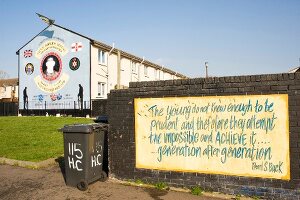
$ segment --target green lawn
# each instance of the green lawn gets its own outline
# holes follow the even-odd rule
[[[12,159],[27,161],[40,161],[45,160],[49,158],[55,158],[63,154],[63,137],[62,133],[57,130],[61,128],[66,124],[85,123],[93,123],[92,119],[79,118],[63,117],[0,117],[0,157],[4,157]]]

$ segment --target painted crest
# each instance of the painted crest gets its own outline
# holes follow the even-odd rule
[[[80,67],[80,61],[77,57],[73,57],[69,62],[69,66],[71,70],[75,71],[76,70]]]
[[[27,75],[31,75],[34,71],[34,67],[32,63],[27,63],[25,67],[25,72]]]
[[[43,78],[49,81],[51,81],[56,80],[59,76],[62,70],[62,62],[60,57],[57,53],[51,52],[47,54],[46,54],[42,60],[40,68],[41,73]]]

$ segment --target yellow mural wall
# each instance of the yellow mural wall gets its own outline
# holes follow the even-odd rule
[[[288,102],[288,95],[284,94],[274,95],[219,96],[195,97],[146,98],[134,98],[135,120],[136,158],[136,167],[140,168],[205,173],[270,178],[289,180],[290,176],[289,135]]]

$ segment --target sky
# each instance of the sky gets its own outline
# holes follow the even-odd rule
[[[18,76],[18,58],[15,52],[30,40],[47,26],[44,22],[39,19],[35,13],[39,13],[55,20],[55,23],[106,44],[111,45],[115,42],[115,47],[132,54],[168,68],[192,78],[205,76],[205,62],[208,62],[208,76],[227,76],[284,73],[295,67],[300,66],[300,0],[175,0],[114,0],[110,1],[98,0],[81,1],[77,0],[45,0],[41,1],[31,0],[0,0],[0,34],[1,38],[0,71],[6,71],[11,79]]]

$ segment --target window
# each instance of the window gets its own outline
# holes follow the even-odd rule
[[[105,86],[106,84],[102,82],[98,82],[98,96],[104,97],[105,95]]]
[[[132,61],[131,63],[132,67],[132,73],[135,74],[137,73],[137,68],[136,63]]]
[[[144,74],[147,78],[148,76],[148,67],[146,66],[144,66]]]
[[[164,80],[164,72],[162,71],[160,71],[160,80]]]
[[[159,80],[159,76],[160,74],[158,69],[154,69],[154,72],[155,80]]]
[[[101,64],[107,64],[107,53],[104,51],[100,49],[98,49],[98,63]]]

